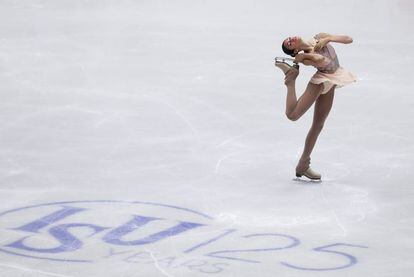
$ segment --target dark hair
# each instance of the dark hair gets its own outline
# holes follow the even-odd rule
[[[282,49],[284,53],[293,57],[295,57],[295,55],[294,50],[291,50],[285,47],[282,41]]]

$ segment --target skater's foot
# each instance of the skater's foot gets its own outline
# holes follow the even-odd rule
[[[310,179],[313,180],[321,180],[321,175],[310,168],[310,158],[305,158],[307,159],[300,159],[298,164],[296,168],[296,177],[300,177],[305,176]]]
[[[300,177],[305,176],[310,179],[313,180],[321,180],[321,174],[318,173],[313,170],[309,167],[308,167],[306,171],[302,172],[296,172],[296,177]]]
[[[288,63],[288,61],[293,62],[293,59],[286,58],[282,58],[276,57],[275,60],[275,66],[281,69],[285,75],[291,68],[295,68],[297,69],[300,67],[295,63],[292,64],[292,65]]]

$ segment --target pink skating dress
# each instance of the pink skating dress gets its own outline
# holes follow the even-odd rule
[[[310,83],[317,84],[323,84],[323,88],[321,94],[325,94],[334,86],[341,87],[356,81],[356,76],[349,71],[341,67],[339,64],[338,58],[335,51],[333,47],[328,43],[320,50],[314,53],[316,53],[324,56],[324,61],[323,65],[317,68],[317,72],[311,77]],[[316,45],[321,36],[317,35],[310,41],[312,45]]]

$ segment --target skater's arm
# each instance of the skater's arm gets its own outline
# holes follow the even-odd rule
[[[352,43],[353,41],[352,37],[345,35],[333,35],[326,33],[320,33],[317,35],[321,41],[323,39],[327,40],[327,42],[335,42],[339,43],[348,44]]]
[[[318,41],[314,48],[314,51],[320,51],[324,46],[330,42],[336,42],[341,43],[348,44],[353,42],[353,39],[351,37],[344,35],[333,35],[326,33],[320,33],[314,37],[317,39],[318,39]]]
[[[314,53],[300,53],[295,56],[295,61],[298,62],[302,63],[305,65],[309,65],[317,67],[318,66],[324,61],[324,56]]]

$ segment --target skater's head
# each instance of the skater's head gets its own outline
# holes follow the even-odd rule
[[[300,38],[301,37],[296,36],[294,37],[289,37],[284,40],[282,44],[282,49],[284,53],[293,57],[299,52]]]

